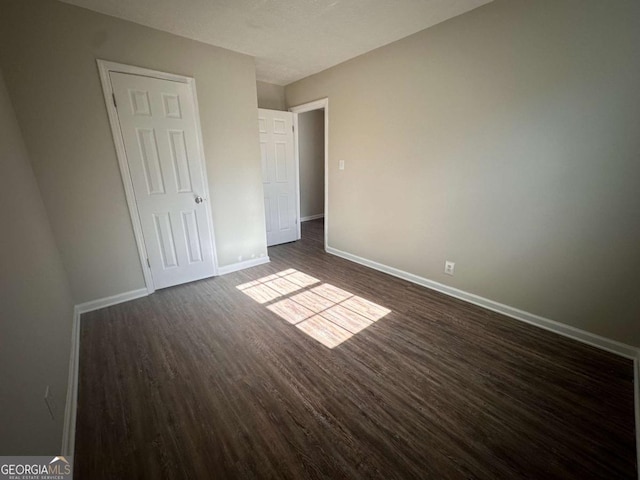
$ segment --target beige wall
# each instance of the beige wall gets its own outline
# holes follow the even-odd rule
[[[258,107],[260,108],[285,111],[285,94],[284,87],[266,82],[256,81],[257,93],[257,99]]]
[[[256,82],[253,58],[54,1],[36,0],[27,2],[5,0],[0,18],[0,61],[57,241],[68,273],[75,300],[80,303],[145,287],[95,62],[97,58],[195,77],[196,81],[212,205],[218,259],[221,266],[267,253],[256,115]]]
[[[298,114],[299,165],[300,177],[300,218],[324,213],[324,111],[320,109]]]
[[[287,104],[291,106],[329,96],[330,148],[329,245],[475,294],[629,344],[640,347],[640,202],[638,193],[640,174],[640,54],[640,1],[497,0],[485,6],[286,87]],[[442,274],[445,258],[457,262],[454,278]],[[338,160],[345,160],[345,171],[338,171]]]
[[[3,227],[0,238],[0,455],[52,455],[60,453],[69,362],[73,304],[67,279],[51,230],[11,103],[8,96],[3,78],[0,73],[0,223]],[[46,385],[50,385],[56,403],[55,420],[51,419],[44,401]]]

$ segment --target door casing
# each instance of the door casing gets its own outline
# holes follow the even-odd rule
[[[329,99],[326,97],[321,99],[289,108],[290,112],[294,113],[294,145],[295,167],[297,173],[296,188],[298,219],[300,218],[300,183],[299,174],[300,170],[298,114],[316,110],[324,110],[324,248],[326,252],[328,246],[329,230]],[[301,239],[301,222],[298,220],[298,239]]]
[[[211,210],[210,197],[199,112],[196,86],[194,78],[113,62],[97,59],[97,63],[110,125],[130,215],[141,266],[148,294],[154,293],[155,289],[150,267],[147,263],[147,253],[132,180],[129,170],[127,157],[119,124],[118,116],[113,99],[113,93],[109,76],[110,72],[117,72],[178,82],[189,85],[193,94],[197,139],[201,155],[206,213],[208,220],[214,267],[214,275],[218,275],[218,265],[215,242],[213,221]]]

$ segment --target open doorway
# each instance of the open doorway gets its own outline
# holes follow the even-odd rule
[[[299,165],[300,201],[300,222],[324,218],[324,109],[319,109],[298,114]]]
[[[294,134],[298,180],[298,208],[300,221],[298,225],[298,238],[300,238],[300,223],[307,221],[324,219],[324,246],[326,250],[328,235],[328,105],[328,98],[290,108],[290,111],[294,113]]]

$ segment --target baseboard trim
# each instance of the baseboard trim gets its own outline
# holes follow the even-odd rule
[[[408,281],[499,313],[590,345],[633,360],[638,358],[640,349],[567,325],[473,294],[407,272],[346,252],[327,246],[326,252]]]
[[[80,314],[82,314],[132,300],[143,297],[148,295],[148,291],[145,287],[140,289],[134,290],[115,295],[83,303],[76,306]]]
[[[68,380],[65,408],[61,454],[67,456],[73,456],[75,448],[75,433],[77,409],[77,399],[79,367],[80,327],[80,312],[78,306],[75,305],[72,326],[71,345]]]
[[[326,252],[368,267],[465,301],[550,331],[558,334],[633,360],[634,370],[634,406],[638,479],[640,479],[640,349],[579,329],[490,300],[401,270],[346,252],[327,246]]]
[[[230,265],[218,267],[218,275],[224,275],[238,271],[253,267],[271,262],[268,256],[266,257],[262,257],[239,262]]]
[[[61,451],[63,455],[73,456],[75,449],[75,434],[77,410],[77,404],[79,373],[80,329],[81,315],[96,310],[128,301],[149,295],[147,289],[144,288],[76,305],[74,311],[72,326],[71,347],[69,365],[68,381],[64,417],[63,434]]]
[[[634,361],[634,384],[635,390],[634,394],[635,406],[635,425],[637,458],[638,478],[640,480],[640,352],[637,357]]]
[[[304,222],[318,219],[326,217],[325,216],[324,212],[323,214],[319,214],[303,217],[300,218],[300,222]]]
[[[326,251],[331,254],[445,294],[567,337],[633,360],[634,370],[634,405],[637,458],[640,465],[640,349],[582,330],[469,293],[362,257],[327,246]],[[74,310],[68,380],[61,451],[62,455],[73,456],[75,451],[75,435],[79,373],[80,328],[81,314],[146,296],[148,292],[146,288],[140,289],[76,305]],[[261,257],[217,268],[218,274],[223,275],[271,262],[269,257]],[[640,467],[637,478],[640,480]]]

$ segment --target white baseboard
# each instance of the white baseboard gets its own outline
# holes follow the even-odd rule
[[[326,252],[354,262],[440,292],[462,300],[559,334],[631,359],[636,359],[640,353],[640,349],[573,327],[503,304],[416,275],[327,246]]]
[[[65,456],[73,456],[75,448],[75,434],[77,407],[77,398],[79,367],[80,327],[80,312],[77,305],[74,309],[72,328],[71,345],[67,391],[66,397],[61,454]]]
[[[635,390],[634,394],[635,406],[635,424],[637,459],[638,475],[638,479],[640,480],[640,353],[634,361],[634,386]]]
[[[368,267],[468,302],[513,318],[633,360],[634,364],[634,404],[638,466],[640,462],[640,349],[579,329],[475,295],[362,257],[327,246],[326,252]],[[148,295],[148,289],[144,288],[85,303],[75,306],[72,330],[71,352],[61,454],[73,456],[75,448],[75,435],[79,365],[80,329],[80,318],[81,314],[142,297]],[[270,262],[269,257],[261,257],[217,268],[218,274],[223,275]],[[640,480],[640,468],[637,475]]]
[[[223,275],[249,268],[264,264],[271,262],[268,256],[248,260],[239,262],[226,266],[218,267],[218,275]]]
[[[76,424],[79,371],[80,327],[81,314],[121,303],[148,295],[148,289],[144,288],[76,305],[74,309],[69,367],[68,381],[64,417],[63,434],[61,451],[63,455],[73,456],[75,449],[75,432]]]
[[[83,303],[76,306],[80,314],[86,313],[128,301],[143,297],[148,295],[148,292],[146,288],[143,288],[127,292],[126,292],[112,296]]]
[[[319,214],[303,217],[300,218],[300,222],[304,222],[318,219],[326,217],[324,213],[320,214]]]
[[[326,252],[388,274],[465,301],[567,337],[633,360],[634,368],[634,405],[637,459],[638,471],[638,479],[640,479],[640,349],[573,327],[478,296],[383,264],[346,252],[327,246]]]

